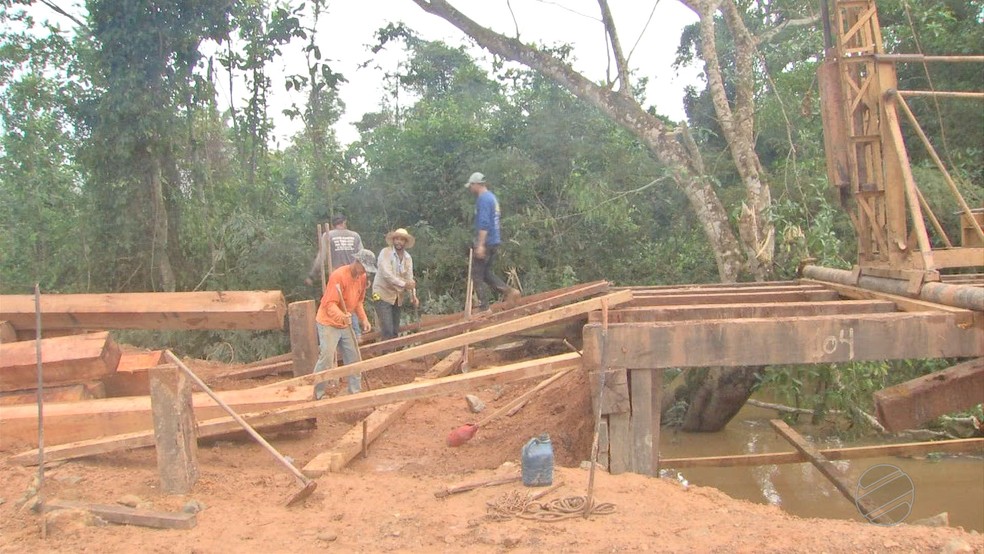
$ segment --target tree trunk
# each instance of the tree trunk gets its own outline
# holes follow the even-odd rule
[[[691,399],[681,427],[683,431],[700,432],[712,432],[721,430],[738,412],[750,396],[754,385],[763,368],[762,366],[750,366],[746,367],[718,367],[709,369],[705,378],[695,390]]]
[[[175,277],[172,269],[168,252],[168,233],[169,227],[167,210],[164,197],[161,164],[158,154],[151,153],[149,183],[153,211],[150,226],[152,240],[151,247],[151,253],[152,265],[159,274],[161,291],[174,292],[176,287]]]

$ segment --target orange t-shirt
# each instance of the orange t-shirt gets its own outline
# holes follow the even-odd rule
[[[331,273],[316,316],[316,321],[324,325],[339,328],[345,328],[350,320],[350,313],[354,311],[360,322],[368,321],[363,305],[367,283],[366,275],[362,274],[357,278],[353,278],[350,265],[346,265],[335,270]],[[338,292],[336,285],[340,285],[345,305],[350,311],[348,312],[342,309]]]

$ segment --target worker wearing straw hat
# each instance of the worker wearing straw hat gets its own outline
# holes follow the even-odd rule
[[[373,281],[373,297],[376,314],[382,340],[396,338],[400,328],[401,308],[407,304],[418,305],[419,301],[415,293],[416,284],[414,278],[412,256],[406,251],[414,246],[415,239],[405,228],[399,228],[387,234],[385,238],[388,245],[380,251],[377,263],[378,270]]]

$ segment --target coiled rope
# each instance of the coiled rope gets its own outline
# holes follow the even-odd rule
[[[545,502],[537,502],[531,492],[524,493],[514,490],[503,494],[487,503],[487,517],[493,521],[506,521],[516,518],[550,522],[554,522],[584,516],[586,497],[582,496],[573,496],[556,499]],[[598,503],[593,501],[588,515],[607,515],[615,513],[617,507],[612,503]]]

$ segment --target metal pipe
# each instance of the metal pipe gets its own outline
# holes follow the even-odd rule
[[[855,282],[854,274],[850,271],[811,265],[807,265],[803,269],[802,275],[807,278],[850,286],[854,286],[874,291],[920,299],[927,301],[970,310],[984,311],[984,288],[971,285],[950,284],[939,282],[928,282],[923,284],[917,296],[908,292],[908,281],[881,277],[863,275]]]

